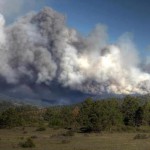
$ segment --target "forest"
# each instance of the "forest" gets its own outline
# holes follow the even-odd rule
[[[150,125],[150,100],[149,96],[137,97],[139,96],[126,96],[122,98],[112,98],[97,100],[90,98],[85,99],[82,103],[75,104],[71,105],[61,106],[50,106],[46,108],[40,108],[35,106],[27,105],[15,105],[11,103],[3,101],[0,104],[0,128],[2,129],[6,128],[21,127],[38,127],[42,129],[47,127],[54,128],[61,128],[68,129],[75,132],[96,132],[107,131],[112,132],[123,131],[125,132],[131,130],[140,130],[140,127],[146,126],[149,127]]]

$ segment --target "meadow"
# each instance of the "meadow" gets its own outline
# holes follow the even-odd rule
[[[16,127],[18,128],[6,129],[0,129],[0,149],[3,150],[15,150],[13,149],[19,150],[24,149],[31,150],[29,149],[42,150],[149,150],[150,148],[150,133],[125,132],[117,133],[118,132],[112,133],[107,132],[97,133],[75,133],[75,135],[70,136],[66,136],[67,130],[63,129],[59,129],[45,128],[47,129],[42,131],[38,131],[37,132],[36,127]],[[19,143],[24,142],[27,138],[31,138],[35,145],[35,147],[33,148],[24,148],[19,145]],[[137,138],[137,139],[134,138],[138,135],[145,135],[141,138]]]
[[[46,108],[39,108],[34,106],[26,105],[15,105],[8,103],[4,102],[0,103],[0,150],[20,150],[24,149],[31,150],[29,149],[42,150],[150,150],[150,98],[144,100],[140,97],[135,97],[127,96],[121,100],[115,99],[109,99],[96,101],[90,98],[86,100],[79,104],[74,105],[62,106],[53,106]]]

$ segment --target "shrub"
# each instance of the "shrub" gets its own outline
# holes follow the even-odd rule
[[[31,136],[32,140],[33,139],[39,138],[35,135]]]
[[[82,134],[86,137],[89,137],[91,135],[87,133]]]
[[[118,126],[117,129],[119,132],[136,132],[136,128],[135,127],[122,125],[123,126]]]
[[[62,135],[64,136],[74,136],[76,134],[71,130],[67,131],[67,132]]]
[[[37,131],[45,131],[47,129],[44,127],[40,127],[35,130]]]
[[[20,118],[20,115],[15,108],[10,108],[8,109],[1,114],[0,117],[0,128],[10,128],[20,126],[23,124],[23,120],[21,116]]]
[[[35,146],[35,145],[32,139],[30,138],[28,138],[25,142],[19,143],[20,146],[24,148],[34,148]]]
[[[23,138],[25,137],[20,137],[21,140],[25,139]]]
[[[27,131],[23,131],[23,134],[27,134],[28,132]]]
[[[59,130],[61,128],[58,126],[54,126],[53,129],[55,130]]]
[[[135,135],[134,139],[145,139],[150,138],[145,134],[139,134]]]
[[[64,139],[60,142],[63,144],[67,144],[71,142],[69,139]]]
[[[60,118],[52,118],[49,122],[49,127],[61,127],[62,126],[62,122]]]

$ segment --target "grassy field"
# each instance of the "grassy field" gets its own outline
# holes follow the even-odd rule
[[[27,128],[1,129],[0,132],[0,150],[12,150],[16,149],[17,150],[26,149],[31,150],[29,149],[42,150],[150,150],[150,138],[144,139],[134,139],[135,135],[137,135],[137,133],[107,133],[95,134],[97,133],[85,134],[77,133],[73,136],[63,136],[63,134],[67,132],[64,130],[56,130],[48,128],[44,131],[36,131],[36,128],[33,128],[29,127],[31,128]],[[24,142],[29,136],[32,139],[36,146],[35,148],[23,148],[18,145],[20,142]],[[147,133],[148,137],[150,134]]]

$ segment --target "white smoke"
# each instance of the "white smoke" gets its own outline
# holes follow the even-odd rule
[[[0,16],[0,74],[8,83],[17,84],[24,82],[30,83],[51,85],[51,82],[56,82],[65,87],[67,87],[87,93],[98,94],[104,93],[127,94],[146,94],[150,92],[150,77],[149,70],[141,68],[141,63],[135,46],[130,38],[127,34],[122,36],[114,45],[109,45],[107,41],[108,37],[107,32],[107,28],[103,25],[99,25],[86,37],[82,37],[76,30],[68,28],[65,24],[65,17],[57,12],[49,8],[46,8],[37,14],[31,13],[21,18],[13,24],[8,26],[4,25],[4,20],[2,16]]]
[[[12,14],[13,13],[18,13],[21,9],[23,5],[24,1],[25,0],[0,0],[0,13],[2,13],[7,16]]]

